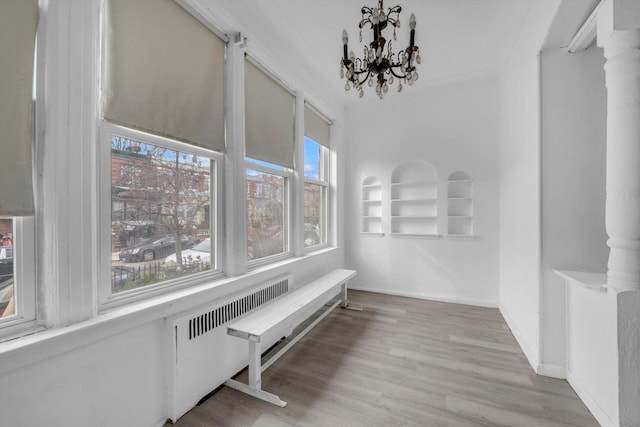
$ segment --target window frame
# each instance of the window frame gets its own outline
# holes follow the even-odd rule
[[[217,280],[224,277],[223,267],[224,263],[224,227],[222,193],[224,187],[223,154],[208,149],[122,126],[101,119],[99,125],[98,160],[100,174],[98,196],[100,200],[98,205],[99,233],[98,294],[99,310],[105,310],[171,292],[208,281]],[[113,293],[111,287],[111,217],[112,213],[111,176],[111,138],[113,134],[123,137],[210,159],[213,164],[209,182],[209,190],[211,195],[210,222],[210,235],[215,237],[214,245],[215,251],[212,261],[212,269],[207,271],[143,286],[139,288]]]
[[[245,256],[247,271],[282,260],[290,258],[294,256],[292,245],[292,229],[291,194],[293,174],[293,170],[286,167],[274,168],[261,164],[259,160],[251,158],[245,157],[245,186],[248,187],[247,174],[248,169],[268,174],[280,176],[284,178],[283,211],[284,215],[283,222],[285,226],[285,251],[280,253],[252,260],[247,260],[249,247],[247,238],[245,244]],[[246,228],[247,219],[246,215],[244,223]],[[248,192],[246,196],[251,196]],[[248,211],[244,213],[248,216]]]
[[[0,340],[16,335],[20,335],[34,326],[37,322],[36,289],[36,282],[35,267],[36,263],[35,252],[35,219],[32,215],[28,217],[13,217],[13,240],[14,276],[15,314],[0,319]]]
[[[331,153],[330,149],[317,142],[311,138],[305,135],[305,138],[308,138],[318,145],[320,149],[318,172],[318,180],[307,177],[303,169],[302,173],[303,179],[303,194],[301,196],[304,204],[304,184],[309,184],[318,185],[322,187],[321,201],[322,205],[320,221],[321,225],[320,229],[321,233],[321,242],[315,245],[304,246],[304,229],[303,232],[303,249],[305,254],[329,247],[329,219],[330,181],[330,157]],[[303,214],[304,216],[304,207]]]

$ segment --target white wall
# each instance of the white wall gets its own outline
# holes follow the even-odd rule
[[[540,233],[541,211],[540,130],[540,94],[538,53],[560,1],[546,1],[531,4],[520,38],[514,41],[514,46],[500,80],[500,139],[499,146],[500,194],[500,310],[532,366],[537,369],[540,357]]]
[[[538,66],[536,56],[531,56],[510,69],[502,78],[500,88],[500,197],[500,310],[533,367],[537,367],[539,358],[539,311],[540,207],[540,171]]]
[[[565,304],[564,280],[552,271],[553,268],[568,270],[606,272],[608,252],[605,224],[606,96],[604,74],[604,57],[601,49],[594,47],[580,53],[570,54],[563,48],[543,52],[541,58],[542,86],[542,303],[541,311],[542,326],[542,364],[554,370],[561,371],[565,365],[565,338],[564,334]],[[568,301],[571,306],[576,302]]]
[[[422,88],[418,85],[405,88],[401,95],[367,101],[358,100],[347,107],[347,131],[346,214],[347,266],[358,270],[358,276],[352,285],[357,288],[388,293],[483,305],[496,306],[498,299],[498,103],[496,79],[484,77],[442,86]],[[392,171],[402,163],[419,159],[431,163],[438,173],[438,234],[446,234],[447,223],[446,219],[447,177],[451,172],[463,170],[473,178],[474,233],[479,237],[475,240],[463,241],[445,239],[434,240],[390,237],[390,183]],[[373,237],[360,234],[361,183],[368,176],[377,176],[383,183],[383,237]]]

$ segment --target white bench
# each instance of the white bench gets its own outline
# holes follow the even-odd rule
[[[282,407],[286,406],[286,402],[282,401],[277,395],[261,390],[261,372],[269,367],[272,363],[341,302],[343,308],[362,309],[358,307],[349,306],[347,299],[347,282],[357,274],[355,270],[338,269],[268,304],[256,311],[229,325],[226,333],[230,335],[248,340],[249,346],[249,362],[248,385],[232,379],[226,380],[225,385],[258,398]],[[264,366],[261,362],[261,338],[273,329],[285,324],[294,318],[311,305],[324,299],[325,303],[335,295],[340,287],[342,292],[342,300],[338,300],[330,309],[326,311],[268,361]]]

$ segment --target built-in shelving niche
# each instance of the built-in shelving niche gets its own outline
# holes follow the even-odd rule
[[[361,204],[361,233],[374,236],[384,236],[382,224],[382,185],[380,179],[373,176],[369,176],[364,179],[362,183]]]
[[[439,238],[437,231],[437,174],[435,168],[427,161],[415,160],[400,165],[392,172],[391,181],[391,235],[395,237]]]
[[[447,197],[447,238],[471,239],[475,238],[473,231],[473,181],[467,172],[457,171],[449,175],[447,183],[447,189],[448,193]]]

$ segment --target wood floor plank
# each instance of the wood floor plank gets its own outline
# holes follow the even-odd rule
[[[294,426],[398,426],[463,427],[517,426],[590,427],[599,425],[565,381],[537,376],[532,370],[498,310],[355,291],[350,291],[350,300],[363,306],[362,312],[336,309],[262,374],[263,387],[289,403],[286,408],[280,408],[225,387],[180,419],[176,425],[183,427],[225,426],[285,427]],[[239,379],[246,382],[246,371]]]

